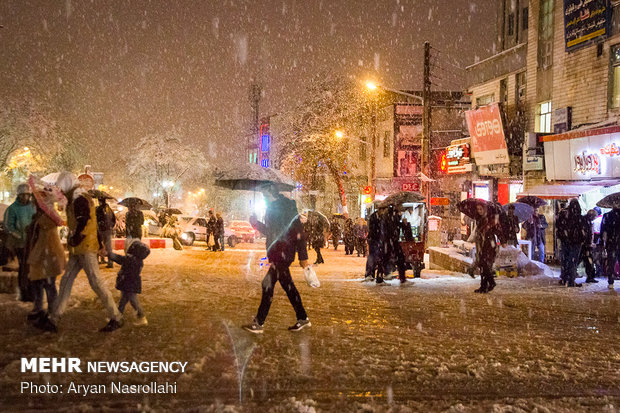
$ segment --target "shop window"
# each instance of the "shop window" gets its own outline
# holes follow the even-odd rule
[[[620,45],[615,45],[611,47],[611,51],[610,55],[611,59],[610,87],[610,106],[614,108],[620,107]]]
[[[538,48],[538,66],[542,69],[546,69],[552,65],[553,37],[553,0],[541,0],[540,4],[539,25]]]
[[[367,138],[365,137],[361,137],[360,147],[359,154],[360,161],[366,161],[367,157]]]
[[[490,94],[482,96],[476,98],[476,107],[479,107],[488,105],[494,102],[494,94]]]
[[[551,112],[552,110],[551,105],[551,101],[547,101],[539,104],[537,108],[536,119],[536,133],[551,133],[552,128],[551,121]]]
[[[524,7],[522,10],[522,30],[527,30],[529,26],[528,20],[529,16],[529,7]]]
[[[391,136],[389,131],[384,131],[383,153],[383,157],[388,158],[390,155],[390,150],[391,146],[390,144]]]

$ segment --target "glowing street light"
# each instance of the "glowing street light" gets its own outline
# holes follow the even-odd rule
[[[372,81],[368,81],[366,84],[366,88],[369,90],[373,91],[377,89],[378,86],[373,82]]]
[[[340,130],[336,130],[335,132],[335,136],[339,139],[344,137],[344,132],[343,132]]]

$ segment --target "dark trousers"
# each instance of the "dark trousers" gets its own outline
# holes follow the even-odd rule
[[[26,252],[25,248],[16,248],[15,251],[18,261],[19,268],[18,269],[18,283],[20,295],[20,300],[24,302],[31,302],[34,300],[33,287],[31,282],[28,277],[29,269],[27,262]]]
[[[345,254],[348,255],[352,255],[354,251],[355,243],[350,241],[345,241]]]
[[[356,248],[358,257],[361,253],[364,257],[367,255],[367,242],[365,238],[357,238],[356,243]]]
[[[44,290],[47,298],[47,307],[50,311],[58,294],[57,291],[56,284],[55,283],[56,277],[49,277],[49,278],[33,281],[32,281],[34,297],[34,302],[33,313],[43,311],[43,300]]]
[[[294,309],[298,320],[303,320],[307,319],[307,315],[302,303],[299,293],[295,286],[290,273],[289,264],[283,263],[272,263],[265,277],[262,282],[262,296],[260,305],[257,314],[256,319],[259,324],[263,325],[267,317],[272,302],[275,285],[278,281],[288,296],[290,302]]]
[[[562,250],[563,269],[565,280],[569,286],[574,286],[577,275],[577,266],[579,263],[580,253],[582,248],[580,244],[568,244],[566,243],[562,245]]]
[[[337,249],[339,245],[340,240],[341,239],[333,237],[335,238],[332,238],[332,241],[334,246],[334,250],[338,250]]]
[[[213,236],[214,240],[214,242],[213,251],[217,251],[221,249],[220,242],[219,244],[220,238],[220,237],[214,234]]]
[[[612,248],[608,246],[606,249],[607,254],[606,263],[605,268],[606,266],[606,274],[608,278],[608,284],[613,285],[614,283],[615,269],[615,265],[619,258],[620,260],[620,247]]]
[[[481,275],[481,282],[480,289],[483,291],[488,291],[490,288],[495,287],[494,272],[492,267],[493,267],[494,258],[487,260],[482,260],[479,264]]]
[[[124,311],[127,303],[130,303],[137,313],[137,317],[143,317],[144,315],[143,311],[140,305],[138,300],[137,293],[133,293],[129,292],[121,291],[121,296],[118,307],[119,312],[122,314]]]
[[[591,280],[595,279],[596,271],[595,271],[593,255],[593,250],[591,245],[584,245],[581,252],[580,260],[583,261],[587,278],[587,280]]]
[[[317,263],[324,263],[324,261],[321,252],[321,248],[317,245],[319,244],[315,244],[314,249],[317,255],[316,262]]]
[[[367,258],[365,275],[367,278],[369,277],[374,279],[377,275],[377,270],[381,271],[381,264],[380,266],[381,260],[379,254],[379,247],[371,247]]]

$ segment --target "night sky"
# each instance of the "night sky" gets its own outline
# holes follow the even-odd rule
[[[427,40],[437,49],[435,62],[440,68],[436,89],[459,89],[464,86],[461,68],[493,53],[495,32],[496,6],[494,0],[340,1],[85,1],[1,1],[0,6],[0,62],[0,98],[32,99],[51,108],[53,116],[99,145],[106,145],[108,154],[90,161],[96,169],[104,171],[125,153],[124,146],[130,145],[146,134],[179,127],[211,158],[219,162],[238,159],[249,124],[248,86],[254,77],[264,86],[261,114],[275,113],[294,103],[305,80],[322,71],[331,70],[361,79],[374,76],[390,87],[414,89],[421,86],[423,42]]]

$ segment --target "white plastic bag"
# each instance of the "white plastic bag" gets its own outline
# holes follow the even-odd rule
[[[313,267],[309,265],[309,266],[305,267],[304,270],[304,275],[305,279],[309,286],[316,288],[320,287],[320,282]]]

